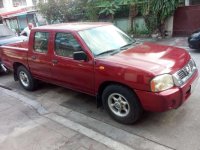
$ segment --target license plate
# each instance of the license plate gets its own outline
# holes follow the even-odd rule
[[[191,86],[191,93],[193,93],[196,88],[196,85],[197,87],[199,77],[197,77],[194,81]]]

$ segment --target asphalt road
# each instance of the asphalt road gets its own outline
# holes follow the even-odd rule
[[[95,98],[63,88],[53,85],[42,83],[37,91],[31,92],[27,92],[20,86],[18,82],[14,82],[12,74],[7,75],[0,75],[0,84],[10,89],[15,92],[38,102],[46,109],[59,115],[69,119],[106,136],[121,142],[132,147],[136,149],[146,150],[166,148],[167,149],[190,150],[200,150],[200,114],[199,116],[200,108],[200,94],[199,90],[200,86],[200,80],[194,92],[187,102],[184,103],[181,107],[176,110],[172,110],[167,112],[161,113],[155,113],[145,112],[142,119],[136,124],[132,125],[123,125],[113,121],[103,109],[96,109]],[[200,50],[190,50],[187,46],[186,38],[181,38],[175,39],[160,40],[158,43],[162,44],[173,45],[187,49],[192,55],[200,71]],[[65,110],[61,110],[62,107],[67,109]]]

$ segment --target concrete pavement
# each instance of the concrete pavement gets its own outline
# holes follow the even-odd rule
[[[94,140],[75,130],[73,130],[55,121],[53,121],[49,115],[52,116],[52,114],[48,114],[47,111],[41,111],[42,106],[36,105],[29,100],[31,99],[25,99],[16,93],[12,96],[7,94],[8,90],[0,89],[0,133],[0,149],[3,150],[63,150],[84,150],[88,149],[93,150],[100,150],[104,149],[107,150],[112,149],[105,145],[107,144],[101,144],[103,143]],[[118,143],[117,146],[123,146],[123,144]],[[57,119],[57,114],[53,116]]]
[[[50,110],[45,109],[44,106],[36,101],[26,97],[14,91],[8,90],[9,89],[0,88],[0,133],[0,149],[3,150],[60,150],[111,150],[109,149],[118,150],[133,150],[137,149],[146,150],[171,150],[171,148],[162,145],[148,140],[144,138],[134,135],[91,118],[85,116],[64,107],[60,106],[53,110],[49,109]],[[90,124],[98,125],[98,127],[101,131],[96,130],[91,128],[86,125],[84,126],[78,122],[83,120]],[[69,120],[73,118],[78,120],[76,121]],[[104,130],[105,134],[100,133]],[[66,117],[69,115],[70,117]]]

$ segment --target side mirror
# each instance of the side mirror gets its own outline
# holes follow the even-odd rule
[[[79,52],[74,52],[73,55],[74,60],[82,60],[87,61],[88,58],[85,52],[83,51],[77,51]]]

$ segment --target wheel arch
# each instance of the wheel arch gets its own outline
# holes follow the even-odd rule
[[[17,74],[17,68],[20,66],[24,66],[22,67],[28,68],[23,64],[18,62],[14,62],[13,65],[14,76],[14,80],[17,81],[19,80]]]
[[[134,89],[127,85],[119,82],[113,81],[106,81],[101,84],[100,85],[98,89],[97,98],[97,107],[99,107],[103,106],[102,99],[102,95],[105,88],[111,85],[119,85],[127,88],[131,90],[137,98],[141,106],[142,106],[139,98],[134,90]]]

